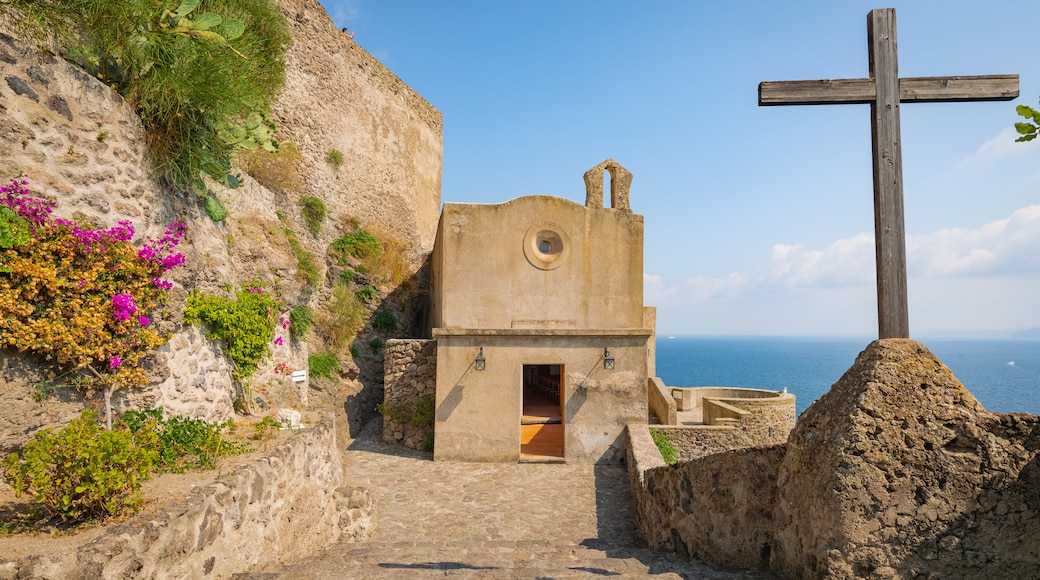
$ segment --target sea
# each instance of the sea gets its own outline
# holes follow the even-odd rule
[[[659,336],[657,340],[657,374],[668,386],[729,386],[788,391],[796,395],[797,411],[799,415],[828,390],[852,365],[856,357],[872,340],[867,338],[752,337]],[[1040,415],[1040,339],[918,339],[950,369],[987,410],[995,412],[1024,412]]]

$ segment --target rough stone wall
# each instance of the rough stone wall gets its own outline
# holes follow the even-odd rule
[[[431,251],[439,216],[442,149],[442,121],[440,112],[336,27],[317,0],[279,0],[292,28],[293,44],[286,53],[287,79],[275,109],[281,138],[295,143],[309,164],[304,194],[316,196],[325,200],[331,217],[343,214],[358,218],[361,222],[395,234],[423,253]],[[332,148],[344,153],[344,165],[337,170],[323,160]]]
[[[138,241],[157,236],[175,218],[185,219],[189,228],[179,248],[186,255],[186,266],[168,272],[174,285],[166,317],[153,317],[161,332],[171,334],[171,345],[147,363],[151,385],[116,398],[119,404],[163,404],[171,413],[217,419],[231,416],[232,379],[215,346],[200,340],[198,330],[181,325],[185,295],[194,288],[218,293],[225,284],[261,283],[278,292],[287,309],[303,303],[317,311],[330,295],[330,283],[321,282],[313,290],[303,281],[284,229],[294,230],[303,249],[315,255],[322,271],[328,243],[348,231],[347,216],[406,241],[416,268],[432,243],[439,207],[441,148],[441,114],[364,50],[339,32],[316,0],[280,0],[294,40],[287,54],[286,83],[275,109],[280,139],[298,144],[302,157],[298,169],[306,178],[300,191],[276,193],[246,174],[244,187],[234,190],[212,186],[230,213],[223,223],[213,223],[202,211],[198,198],[163,188],[150,167],[142,122],[119,95],[80,68],[21,43],[0,31],[0,180],[25,172],[32,191],[58,199],[57,215],[68,219],[79,213],[108,227],[125,218],[134,221]],[[284,393],[284,404],[307,404],[309,383],[293,384],[273,371],[278,362],[295,369],[306,369],[310,343],[285,340],[250,380],[256,394]],[[45,407],[0,407],[0,424],[10,420],[13,432],[27,436],[39,426],[61,426],[82,407],[69,401],[67,409],[57,410],[57,401],[48,401]],[[323,198],[330,212],[322,234],[315,236],[308,232],[297,200],[305,194]],[[356,372],[348,373],[333,386],[319,385],[337,397],[355,397],[366,388]],[[343,152],[347,161],[337,172],[324,159],[333,147]],[[26,399],[25,390],[1,396]],[[28,420],[28,416],[49,417],[46,421]]]
[[[791,435],[778,479],[777,533],[772,566],[784,574],[823,578],[867,577],[1016,578],[1035,577],[1040,569],[1040,417],[1024,414],[989,414],[935,356],[919,343],[901,338],[872,342],[843,377],[804,413]]]
[[[666,431],[678,453],[678,461],[687,461],[710,455],[766,443],[756,442],[749,436],[747,432],[732,426],[669,426],[659,425],[652,428]]]
[[[393,405],[406,404],[425,395],[433,397],[436,391],[436,340],[402,339],[393,339],[386,342],[384,356],[384,402]],[[400,444],[408,448],[419,449],[433,430],[433,426],[417,426],[404,422],[395,421],[392,417],[384,415],[383,426],[383,442]]]
[[[327,419],[311,430],[305,431],[276,448],[270,455],[231,473],[186,500],[184,504],[170,504],[154,516],[136,518],[112,528],[97,539],[64,553],[31,555],[12,561],[0,556],[0,578],[189,578],[200,577],[225,578],[308,556],[336,542],[363,540],[367,535],[375,508],[366,489],[344,486],[344,475],[333,420]]]
[[[785,442],[796,423],[796,413],[795,398],[791,396],[780,399],[773,398],[753,399],[722,399],[724,403],[746,412],[740,418],[738,429],[743,432],[750,445],[769,445]]]
[[[729,566],[768,567],[790,578],[1035,578],[1040,561],[1040,416],[988,413],[940,361],[918,342],[889,338],[869,345],[848,372],[802,415],[786,444],[718,453],[666,467],[639,456],[628,461],[640,528],[652,547],[664,547]],[[631,442],[642,437],[637,426],[629,425],[630,452],[660,454]]]
[[[16,451],[38,430],[46,428],[59,428],[78,416],[83,408],[91,403],[78,391],[67,387],[50,393],[40,381],[43,377],[37,364],[26,356],[18,353],[10,353],[0,357],[0,458]],[[94,407],[103,409],[103,402],[95,400]],[[7,486],[1,481],[0,486]]]

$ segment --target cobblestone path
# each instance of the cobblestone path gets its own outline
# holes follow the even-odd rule
[[[729,579],[773,578],[761,572],[727,571],[669,553],[642,548],[635,528],[625,468],[554,464],[480,464],[430,461],[430,456],[377,441],[380,423],[377,419],[349,446],[345,456],[349,484],[368,488],[377,505],[371,537],[360,543],[342,543],[327,551],[294,564],[241,577],[309,579],[348,578],[572,578],[628,577]]]

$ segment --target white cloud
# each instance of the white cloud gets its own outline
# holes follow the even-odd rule
[[[762,277],[765,282],[790,287],[813,285],[818,286],[837,286],[861,284],[873,280],[874,248],[873,235],[863,233],[850,238],[837,240],[822,250],[810,250],[801,245],[778,244],[773,246],[767,271]]]
[[[923,236],[910,236],[907,241],[909,266],[912,272],[930,276],[957,276],[1020,273],[1040,270],[1040,205],[1032,205],[1014,211],[1009,217],[986,224],[974,229],[958,228],[948,228]]]
[[[838,240],[821,249],[810,249],[798,244],[777,244],[772,247],[767,264],[763,268],[730,274],[723,277],[694,277],[672,285],[659,275],[644,275],[644,295],[647,303],[661,306],[715,303],[722,299],[761,299],[763,295],[814,292],[837,296],[849,289],[872,289],[875,276],[875,250],[873,233],[863,233]],[[974,228],[947,228],[928,234],[908,237],[907,244],[909,274],[930,279],[952,277],[964,278],[1012,274],[1040,275],[1040,205],[1032,205],[1014,211],[1009,217]]]
[[[1040,140],[1034,140],[1030,142],[1015,142],[1020,135],[1010,126],[1001,131],[998,135],[988,140],[977,150],[963,161],[967,163],[978,162],[994,162],[1005,158],[1022,155],[1031,152],[1035,152],[1040,146]]]
[[[334,22],[341,25],[344,23],[356,20],[360,16],[361,10],[361,0],[321,0],[321,4],[325,7],[327,12]]]

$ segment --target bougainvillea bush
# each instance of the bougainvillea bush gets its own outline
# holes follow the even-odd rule
[[[88,388],[138,386],[148,382],[144,370],[137,365],[142,356],[166,342],[151,320],[155,313],[165,302],[171,283],[161,278],[167,271],[184,263],[184,255],[174,251],[184,233],[184,223],[175,220],[161,239],[148,241],[138,248],[133,245],[134,226],[127,220],[110,229],[53,217],[54,201],[33,196],[24,178],[0,187],[0,215],[0,347],[35,354],[69,382]]]

